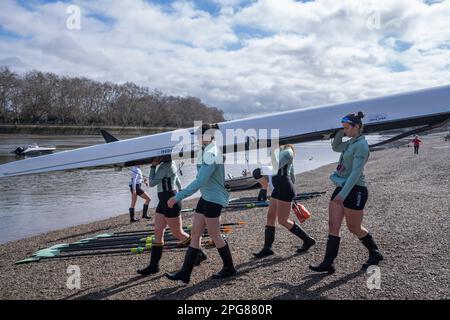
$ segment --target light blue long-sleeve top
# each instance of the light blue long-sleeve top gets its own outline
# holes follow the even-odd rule
[[[157,186],[157,191],[160,192],[166,191],[165,190],[163,185],[165,180],[170,179],[170,184],[171,185],[167,186],[170,190],[177,190],[174,188],[178,187],[179,191],[182,187],[182,186],[177,174],[177,167],[174,161],[169,162],[165,162],[161,163],[158,167],[152,165],[151,168],[149,178],[149,187],[153,187]]]
[[[368,144],[364,136],[360,135],[345,142],[342,141],[344,134],[342,130],[339,130],[332,142],[333,151],[342,153],[340,159],[338,169],[329,177],[335,185],[343,189],[337,194],[344,199],[346,198],[355,185],[366,187],[365,181],[365,177],[363,173],[365,165],[370,155],[370,152]]]
[[[229,194],[225,188],[225,175],[224,162],[222,153],[217,146],[215,142],[212,142],[205,147],[199,153],[197,160],[197,177],[188,186],[177,193],[175,197],[177,202],[192,195],[197,191],[200,190],[201,195],[204,200],[224,206],[228,206]]]
[[[274,173],[276,168],[277,172],[274,176],[278,175],[280,172],[279,170],[286,166],[286,171],[287,175],[289,175],[293,183],[295,183],[295,179],[294,164],[293,165],[294,157],[294,153],[292,149],[290,148],[286,148],[286,149],[279,151],[280,150],[276,150],[271,154],[272,156],[272,165],[274,169]]]

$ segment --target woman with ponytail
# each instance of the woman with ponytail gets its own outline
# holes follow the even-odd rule
[[[337,257],[340,243],[340,229],[344,217],[349,231],[356,235],[361,242],[369,251],[369,258],[363,265],[363,269],[367,268],[371,265],[377,265],[383,258],[374,240],[368,230],[362,226],[365,204],[368,198],[368,191],[366,187],[363,171],[370,154],[368,144],[365,138],[362,134],[363,126],[362,119],[365,115],[361,111],[357,114],[350,114],[341,119],[343,129],[337,132],[332,142],[333,151],[342,153],[336,170],[330,177],[336,188],[332,195],[329,205],[329,233],[324,260],[319,266],[309,266],[310,269],[317,272],[327,272],[331,274],[335,272],[334,263],[334,259]],[[344,136],[352,138],[345,142],[342,141]]]
[[[178,172],[177,167],[174,161],[163,162],[163,157],[154,158],[151,164],[150,178],[150,187],[157,187],[159,203],[156,209],[154,229],[155,229],[154,240],[151,247],[150,262],[148,266],[137,271],[140,274],[145,276],[159,272],[159,262],[163,253],[165,228],[169,227],[173,236],[180,241],[183,245],[188,246],[191,240],[191,236],[182,229],[182,219],[180,214],[181,210],[181,202],[170,208],[167,205],[167,200],[175,195],[177,191],[176,189],[181,190],[182,186],[177,174]],[[207,259],[206,254],[200,250],[197,257],[196,265]]]
[[[225,181],[224,158],[219,146],[216,145],[214,133],[219,126],[210,124],[204,124],[197,131],[197,135],[202,148],[197,159],[197,177],[187,187],[168,200],[167,204],[170,209],[177,203],[193,194],[200,189],[201,197],[198,202],[193,219],[192,230],[192,239],[186,253],[182,268],[178,272],[166,273],[166,277],[171,280],[180,280],[185,283],[189,283],[191,274],[196,260],[201,251],[200,247],[202,235],[206,226],[210,237],[213,241],[223,262],[223,267],[219,272],[214,274],[213,278],[217,279],[229,277],[235,275],[236,271],[234,266],[230,249],[227,242],[222,237],[220,231],[220,217],[222,208],[228,205],[229,195],[225,187]]]
[[[275,238],[275,225],[276,221],[287,229],[293,234],[303,241],[302,246],[297,249],[297,252],[302,253],[306,252],[309,248],[315,244],[315,240],[311,237],[294,221],[289,218],[292,206],[292,202],[296,195],[294,184],[295,180],[294,166],[293,162],[295,155],[295,147],[289,144],[284,145],[278,149],[272,150],[272,164],[275,172],[277,172],[272,178],[272,183],[274,188],[271,197],[267,215],[267,220],[265,230],[265,238],[263,247],[258,253],[254,253],[255,258],[260,258],[275,254],[271,248]]]

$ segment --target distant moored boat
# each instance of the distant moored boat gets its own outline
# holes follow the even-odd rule
[[[16,148],[12,153],[14,153],[17,155],[33,155],[46,154],[51,153],[57,149],[54,147],[41,147],[36,144],[32,144],[30,145],[24,146]]]
[[[247,173],[239,177],[234,177],[230,174],[228,174],[229,179],[225,179],[225,185],[228,190],[232,192],[235,191],[245,190],[252,189],[260,187],[259,183],[252,175]]]

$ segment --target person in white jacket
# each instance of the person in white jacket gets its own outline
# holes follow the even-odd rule
[[[129,210],[130,218],[130,222],[135,222],[139,220],[135,218],[135,207],[137,200],[137,196],[142,197],[145,201],[143,208],[143,218],[149,219],[152,218],[147,215],[149,204],[151,200],[149,194],[142,189],[142,181],[147,187],[148,185],[147,181],[143,176],[140,166],[134,166],[131,170],[131,180],[129,184],[130,191],[132,196],[131,199],[131,204]]]

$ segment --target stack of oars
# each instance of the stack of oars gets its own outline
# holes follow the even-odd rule
[[[29,258],[16,262],[16,264],[20,264],[36,262],[46,259],[62,258],[90,256],[113,254],[140,253],[151,250],[152,245],[155,239],[154,230],[135,230],[120,232],[101,234],[88,238],[82,239],[73,243],[67,244],[68,243],[57,244],[50,247],[38,250]],[[171,234],[170,230],[166,230],[164,237],[164,250],[172,250],[187,247],[182,244]],[[221,230],[224,237],[231,233],[233,228],[244,224],[244,222],[238,222],[236,223],[227,223],[221,225]],[[206,230],[203,236],[204,238],[203,247],[210,247],[214,245]],[[183,227],[186,232],[190,232],[191,226]]]

